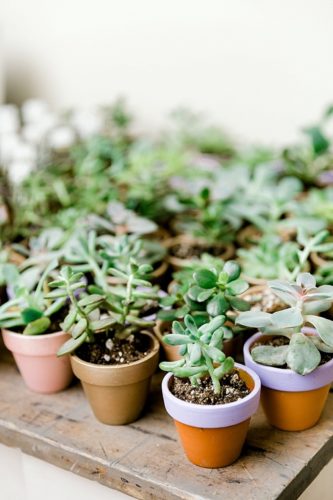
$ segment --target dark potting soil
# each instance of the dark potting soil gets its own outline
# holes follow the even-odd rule
[[[171,247],[170,251],[173,256],[182,259],[189,259],[197,257],[199,258],[203,253],[208,253],[216,257],[221,255],[225,249],[224,245],[210,245],[191,243],[180,243],[182,244],[177,244]]]
[[[184,401],[191,403],[205,405],[214,405],[225,404],[237,401],[248,395],[250,391],[240,376],[237,370],[225,375],[220,381],[221,385],[221,393],[216,395],[210,378],[202,379],[199,386],[193,386],[188,378],[182,378],[172,377],[171,381],[170,390],[174,396]]]
[[[104,365],[117,365],[128,364],[132,362],[137,361],[145,357],[150,352],[150,338],[144,335],[132,335],[127,339],[120,339],[112,338],[104,334],[96,334],[94,343],[83,343],[74,353],[82,360],[95,364]]]
[[[267,345],[276,347],[280,346],[287,345],[289,344],[289,340],[287,337],[281,336],[277,336],[262,342],[258,341],[254,343],[251,347],[251,350],[255,347],[262,345]],[[321,356],[321,360],[319,365],[322,365],[333,359],[333,353],[327,353],[319,351]],[[288,369],[287,365],[282,365],[284,366],[280,366],[277,368]]]

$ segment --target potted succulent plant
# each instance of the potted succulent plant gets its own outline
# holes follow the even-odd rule
[[[45,269],[36,288],[33,292],[23,286],[16,268],[11,265],[7,265],[4,271],[6,283],[15,283],[13,290],[13,297],[0,307],[0,324],[5,345],[12,352],[19,370],[27,386],[33,391],[43,393],[52,393],[62,390],[68,386],[72,379],[72,372],[69,360],[56,358],[56,354],[61,345],[70,337],[62,328],[60,323],[67,312],[66,298],[59,298],[52,302],[47,298],[49,273],[56,268],[57,263],[53,261]],[[82,287],[82,282],[75,287]]]
[[[255,334],[245,343],[244,350],[245,364],[256,371],[263,383],[262,402],[268,419],[271,424],[283,430],[304,430],[316,424],[324,407],[333,377],[333,322],[318,315],[330,308],[333,300],[333,287],[328,285],[316,287],[315,277],[308,273],[300,273],[295,282],[279,281],[272,281],[268,283],[273,292],[289,307],[271,314],[266,312],[254,311],[242,312],[235,322],[246,327],[260,329],[260,333]]]
[[[115,287],[112,292],[105,293],[96,286],[98,293],[85,293],[77,298],[73,292],[82,278],[82,273],[76,273],[69,267],[63,268],[58,279],[49,285],[55,288],[48,296],[69,298],[71,303],[70,311],[64,322],[64,329],[72,334],[72,338],[58,350],[58,357],[71,353],[70,359],[74,373],[81,381],[86,395],[97,419],[104,423],[112,425],[122,425],[136,420],[142,411],[148,394],[151,378],[157,366],[159,351],[159,344],[150,330],[154,323],[140,318],[138,307],[148,298],[156,297],[153,293],[140,290],[142,286],[151,287],[145,276],[152,270],[148,265],[137,265],[132,257],[128,257],[127,265],[115,267],[111,270],[115,276],[121,277],[126,285]]]
[[[240,310],[244,311],[250,309],[250,304],[239,297],[248,287],[248,283],[240,278],[241,269],[238,263],[231,261],[224,263],[215,258],[205,267],[198,267],[189,279],[185,273],[183,282],[175,283],[171,294],[161,299],[160,304],[166,307],[157,313],[158,321],[154,331],[162,344],[163,335],[170,327],[170,321],[183,319],[186,314],[191,313],[198,326],[219,315],[226,315],[227,322],[223,329],[224,352],[231,355],[236,355],[239,345],[239,337],[234,322],[236,316]],[[177,348],[166,344],[164,350],[168,360],[174,360],[179,359],[180,355]]]
[[[224,212],[222,202],[211,200],[210,190],[207,188],[203,188],[198,196],[192,196],[188,202],[188,210],[183,213],[180,218],[175,220],[174,225],[174,229],[178,235],[164,242],[169,252],[169,262],[176,270],[190,264],[190,260],[197,258],[203,253],[209,253],[214,256],[219,256],[224,260],[228,260],[234,256],[234,248],[232,241],[234,234],[234,230],[229,221],[224,218]]]
[[[176,321],[172,324],[172,332],[163,338],[167,344],[180,346],[182,357],[177,361],[160,363],[160,368],[168,373],[163,380],[162,389],[165,407],[174,421],[188,459],[194,464],[202,467],[215,468],[226,466],[234,462],[239,456],[245,440],[251,417],[256,412],[260,397],[260,379],[251,369],[234,363],[232,357],[226,357],[222,350],[224,316],[220,315],[198,327],[193,317],[186,314],[183,325]]]

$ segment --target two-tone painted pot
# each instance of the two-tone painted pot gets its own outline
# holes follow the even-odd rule
[[[54,333],[30,336],[3,329],[2,333],[4,344],[13,354],[15,361],[24,381],[28,388],[35,392],[49,394],[61,391],[69,385],[73,377],[73,373],[71,367],[69,359],[66,357],[57,358],[56,354],[59,349],[71,336],[61,331]]]
[[[169,373],[164,378],[162,384],[162,390],[165,407],[169,415],[173,418],[185,452],[189,460],[197,466],[208,468],[217,468],[230,465],[240,456],[246,437],[252,415],[256,412],[259,404],[261,383],[259,377],[249,368],[239,364],[234,364],[251,392],[244,398],[232,403],[216,405],[203,405],[191,403],[181,400],[172,394],[169,387],[173,375]]]
[[[74,373],[80,380],[87,398],[95,416],[100,422],[110,425],[122,425],[130,423],[136,420],[141,414],[147,398],[150,386],[151,379],[158,365],[159,351],[159,344],[155,336],[148,332],[141,332],[141,334],[149,337],[150,346],[148,354],[141,359],[128,364],[116,365],[99,365],[85,361],[75,355],[71,355],[70,358]]]
[[[265,338],[264,334],[258,333],[248,339],[244,346],[244,361],[247,366],[257,373],[261,380],[262,386],[261,398],[263,407],[267,418],[270,424],[279,429],[289,431],[299,431],[307,429],[315,425],[318,421],[321,415],[325,405],[333,377],[333,359],[325,364],[321,365],[309,374],[302,376],[289,369],[268,366],[257,363],[252,359],[251,352],[252,345],[260,340]]]

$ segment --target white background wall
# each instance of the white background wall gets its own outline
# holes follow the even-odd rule
[[[159,125],[163,116],[177,105],[185,104],[204,111],[244,139],[279,143],[292,140],[300,126],[314,122],[327,103],[333,101],[333,2],[328,0],[76,0],[0,0],[0,47],[5,55],[7,94],[9,100],[20,102],[23,98],[35,96],[45,97],[54,106],[89,105],[109,102],[120,94],[128,97],[133,109],[143,117],[144,125],[152,126]]]

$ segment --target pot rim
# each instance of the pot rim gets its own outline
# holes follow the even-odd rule
[[[253,369],[259,376],[263,386],[272,389],[288,392],[305,392],[317,389],[333,382],[333,359],[324,364],[319,366],[307,375],[301,375],[288,368],[273,367],[255,362],[251,355],[250,349],[253,343],[264,335],[261,331],[253,335],[245,342],[243,351],[245,365]],[[315,329],[310,327],[306,327],[302,330],[305,333],[318,335]]]
[[[23,335],[23,333],[18,333],[6,328],[2,328],[2,333],[6,335],[9,335],[15,338],[22,338],[26,341],[38,340],[39,339],[54,338],[63,335],[70,335],[62,330],[52,333],[45,334],[31,335]]]
[[[146,331],[142,331],[141,334],[151,337],[153,341],[153,345],[151,351],[144,357],[130,363],[125,364],[105,365],[101,365],[82,360],[81,358],[74,354],[70,354],[70,356],[75,362],[88,368],[94,367],[104,371],[111,370],[124,370],[129,367],[135,366],[143,362],[143,361],[147,361],[154,357],[159,349],[159,343],[155,336],[151,333]]]
[[[235,363],[235,368],[242,370],[248,373],[254,382],[254,386],[251,392],[243,398],[237,401],[230,403],[215,405],[203,405],[187,402],[179,399],[170,392],[169,385],[169,381],[174,375],[168,372],[163,379],[162,384],[162,391],[165,405],[168,412],[174,419],[190,426],[204,428],[215,428],[228,427],[239,423],[251,417],[256,411],[258,407],[260,398],[261,381],[257,374],[250,368],[239,363]]]

